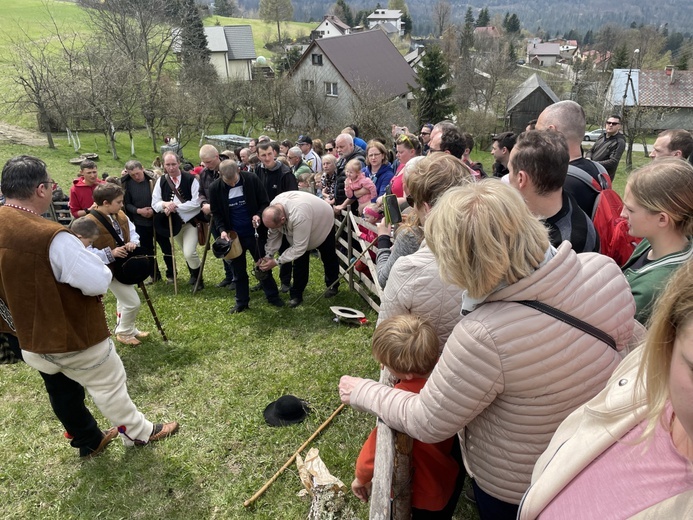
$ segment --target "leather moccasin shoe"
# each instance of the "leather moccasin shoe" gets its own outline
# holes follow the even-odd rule
[[[140,345],[142,343],[134,336],[126,336],[119,334],[116,335],[116,340],[121,343],[134,346]]]
[[[303,301],[303,299],[301,298],[292,298],[289,302],[289,306],[292,308],[294,308],[300,305]]]
[[[236,314],[244,311],[249,309],[249,305],[244,305],[236,304],[234,307],[229,310],[229,314]]]
[[[285,284],[281,284],[280,289],[281,292],[284,293],[289,293],[290,291],[290,286]]]
[[[284,302],[281,298],[278,297],[268,300],[269,301],[267,302],[276,307],[284,307],[285,303]]]
[[[332,287],[327,289],[326,289],[323,295],[326,298],[330,298],[336,296],[338,293],[338,288]]]
[[[136,338],[138,339],[142,339],[147,338],[150,334],[150,332],[146,331],[137,331],[135,335]]]
[[[94,450],[87,454],[80,457],[83,461],[97,456],[103,452],[106,448],[118,435],[118,430],[115,426],[111,428],[103,431],[103,436],[98,446]]]
[[[165,438],[171,436],[176,433],[179,429],[179,424],[175,421],[165,423],[159,423],[154,425],[153,431],[149,438],[149,442],[155,442]]]

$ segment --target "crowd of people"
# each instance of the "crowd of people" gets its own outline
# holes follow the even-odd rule
[[[373,354],[395,386],[343,375],[338,387],[342,401],[413,437],[412,518],[451,518],[467,476],[482,519],[603,517],[618,518],[664,514],[681,519],[693,514],[693,436],[691,322],[693,315],[693,165],[693,137],[685,130],[668,130],[658,135],[649,164],[629,174],[622,202],[610,187],[624,148],[619,116],[608,116],[605,134],[586,157],[581,145],[585,129],[585,111],[572,100],[549,105],[519,136],[507,131],[492,138],[492,176],[470,158],[475,138],[450,121],[422,125],[419,135],[393,124],[391,140],[362,140],[354,125],[324,143],[307,135],[278,142],[264,135],[233,152],[202,145],[197,168],[168,150],[147,170],[139,161],[129,161],[118,178],[101,181],[94,162],[84,161],[70,191],[71,232],[40,217],[51,203],[54,188],[42,160],[24,155],[8,160],[1,174],[6,203],[0,210],[0,331],[16,339],[14,350],[42,374],[55,412],[84,458],[99,454],[119,433],[126,445],[156,441],[178,431],[177,422],[153,424],[139,413],[127,394],[124,369],[108,335],[99,297],[109,288],[117,299],[116,341],[134,346],[149,334],[135,326],[140,303],[134,286],[112,277],[110,267],[139,248],[149,257],[161,248],[166,273],[151,262],[146,283],[176,283],[175,247],[182,251],[193,287],[205,288],[198,247],[213,241],[230,245],[223,252],[224,277],[216,286],[236,291],[232,315],[250,310],[251,292],[262,290],[270,306],[300,306],[307,286],[311,254],[318,255],[324,268],[325,298],[339,294],[339,268],[333,221],[349,211],[363,219],[362,242],[376,245],[375,274],[381,293],[381,308],[372,344]],[[358,499],[368,501],[373,470],[374,433],[359,456],[352,488]],[[33,309],[18,311],[26,294],[22,286],[29,260],[34,265],[43,291]],[[113,427],[102,432],[83,403],[85,387]],[[51,342],[36,337],[37,322],[53,331]],[[45,323],[45,308],[63,309],[54,322]],[[390,202],[404,215],[401,224],[388,215]],[[605,219],[607,201],[617,218]],[[257,284],[251,286],[247,252]],[[83,308],[93,315],[87,327]],[[32,229],[31,241],[19,236]]]

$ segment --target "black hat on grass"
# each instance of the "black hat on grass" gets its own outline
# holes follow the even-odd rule
[[[292,395],[284,395],[277,400],[269,404],[265,409],[263,413],[266,422],[271,426],[286,426],[302,422],[310,411],[306,402]]]

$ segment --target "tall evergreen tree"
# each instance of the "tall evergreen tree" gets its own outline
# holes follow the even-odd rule
[[[507,25],[509,20],[510,14],[510,13],[506,11],[502,24],[503,29],[507,31]]]
[[[236,6],[235,0],[215,0],[214,5],[214,14],[218,16],[231,17],[233,16],[237,9],[237,4]]]
[[[204,30],[204,26],[198,9],[194,0],[180,0],[179,14],[181,22],[181,53],[183,64],[186,66],[196,63],[209,63],[211,54],[207,46],[207,39]]]
[[[450,71],[440,48],[436,45],[427,49],[422,59],[417,78],[418,87],[411,90],[416,101],[416,113],[420,124],[432,121],[440,121],[450,116],[454,110],[454,105],[452,99],[452,90],[450,86]]]
[[[482,8],[477,19],[476,23],[476,27],[485,27],[489,25],[490,21],[490,17],[489,12],[487,7],[483,7],[485,8]]]
[[[521,28],[520,20],[516,14],[512,13],[509,18],[507,24],[505,28],[508,33],[515,34],[520,32]]]
[[[402,14],[402,18],[404,35],[410,35],[413,27],[413,23],[412,19],[408,13],[409,12]]]
[[[352,27],[356,24],[354,22],[354,17],[351,9],[345,0],[337,0],[336,5],[335,12],[340,19],[350,27]]]
[[[583,45],[590,45],[595,42],[594,41],[594,35],[592,29],[588,30],[582,42]]]
[[[475,21],[473,14],[472,8],[468,6],[465,16],[464,20],[465,24],[467,24],[474,25]]]
[[[618,47],[614,53],[610,63],[611,69],[625,69],[629,68],[630,64],[630,54],[627,47],[625,43],[624,43]]]

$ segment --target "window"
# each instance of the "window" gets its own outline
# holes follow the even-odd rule
[[[315,84],[313,80],[302,80],[302,89],[307,92],[316,90],[315,89]]]
[[[323,63],[322,58],[323,56],[320,54],[312,54],[312,63],[313,65],[322,66]]]
[[[334,97],[338,96],[338,87],[336,81],[335,83],[331,82],[325,82],[325,92],[327,96],[334,96]]]

